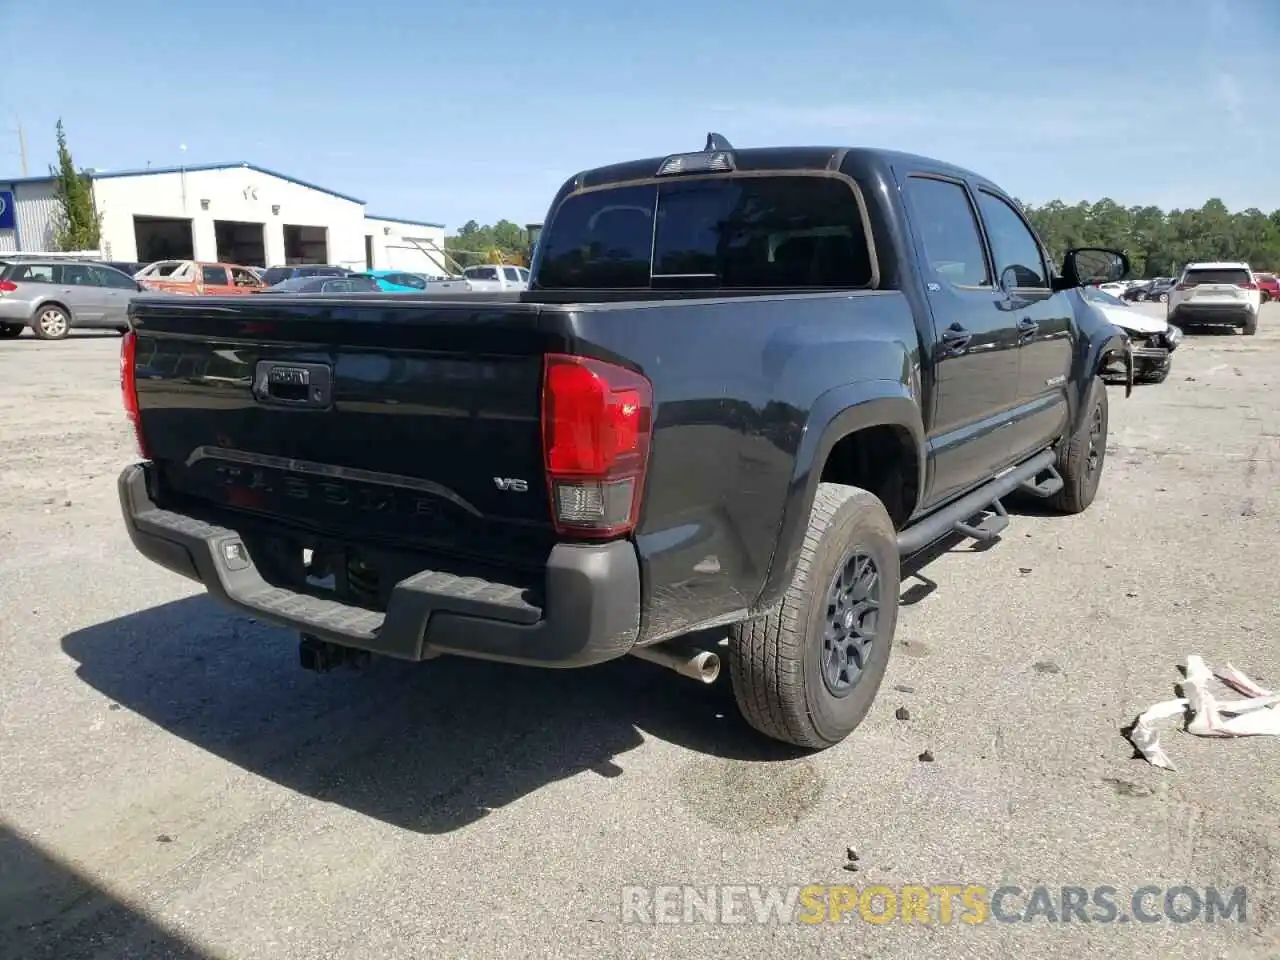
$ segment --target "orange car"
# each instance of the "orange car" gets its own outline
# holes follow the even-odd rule
[[[152,263],[136,274],[135,278],[144,288],[164,292],[191,295],[221,295],[254,293],[266,288],[265,284],[248,268],[234,264],[201,262],[189,260],[166,260]]]

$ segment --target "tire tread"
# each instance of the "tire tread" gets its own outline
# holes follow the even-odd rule
[[[766,736],[802,747],[820,749],[833,745],[817,731],[806,698],[804,663],[809,582],[815,555],[838,512],[850,501],[864,499],[874,503],[891,533],[893,527],[880,501],[871,494],[856,487],[831,483],[820,483],[791,582],[777,610],[737,625],[733,632],[733,647],[730,665],[732,684],[741,711],[750,725]]]

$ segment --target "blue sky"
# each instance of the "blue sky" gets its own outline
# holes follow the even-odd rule
[[[366,7],[327,0],[284,3],[63,0],[56,31],[43,5],[8,0],[4,20],[7,82],[0,90],[0,176],[19,173],[14,117],[24,122],[31,173],[43,172],[53,157],[53,127],[63,117],[77,163],[107,169],[169,164],[206,162],[244,159],[360,197],[372,212],[458,225],[468,219],[540,222],[558,185],[577,170],[608,162],[698,148],[712,128],[740,146],[803,144],[874,145],[921,152],[976,169],[1026,201],[1097,199],[1187,207],[1216,196],[1233,208],[1280,208],[1280,1],[1266,0],[1081,0],[1076,4],[1005,0],[906,0],[900,3],[716,0],[622,4],[564,0],[551,4],[489,0],[452,3],[381,0]]]

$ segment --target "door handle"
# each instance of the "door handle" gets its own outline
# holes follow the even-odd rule
[[[942,333],[941,340],[944,350],[947,354],[953,356],[961,354],[967,349],[972,339],[972,335],[958,324],[954,324]]]
[[[1039,329],[1039,325],[1036,321],[1029,317],[1024,317],[1018,322],[1017,327],[1020,339],[1027,339],[1035,335]]]

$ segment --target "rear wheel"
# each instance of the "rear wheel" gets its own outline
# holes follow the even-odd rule
[[[68,314],[61,307],[53,306],[42,306],[38,311],[32,325],[33,332],[37,338],[45,340],[58,340],[63,339],[68,335],[70,328],[70,320]]]
[[[1051,507],[1065,514],[1078,514],[1087,509],[1095,498],[1105,460],[1109,414],[1108,398],[1105,385],[1100,377],[1094,377],[1087,395],[1085,416],[1079,428],[1063,440],[1058,453],[1057,468],[1064,482],[1063,489],[1051,497],[1048,502]]]
[[[1159,302],[1168,304],[1169,297],[1167,293],[1162,293],[1159,297]]]
[[[1257,316],[1255,314],[1246,319],[1242,328],[1243,335],[1248,336],[1252,336],[1256,334],[1257,330]]]
[[[19,337],[24,329],[24,325],[5,324],[7,325],[0,325],[0,339],[14,339]]]
[[[863,721],[879,689],[891,652],[899,599],[900,563],[894,526],[882,502],[864,489],[823,482],[819,487],[793,579],[777,612],[734,626],[730,639],[730,668],[735,697],[747,723],[768,737],[808,749],[824,749],[842,741]]]

